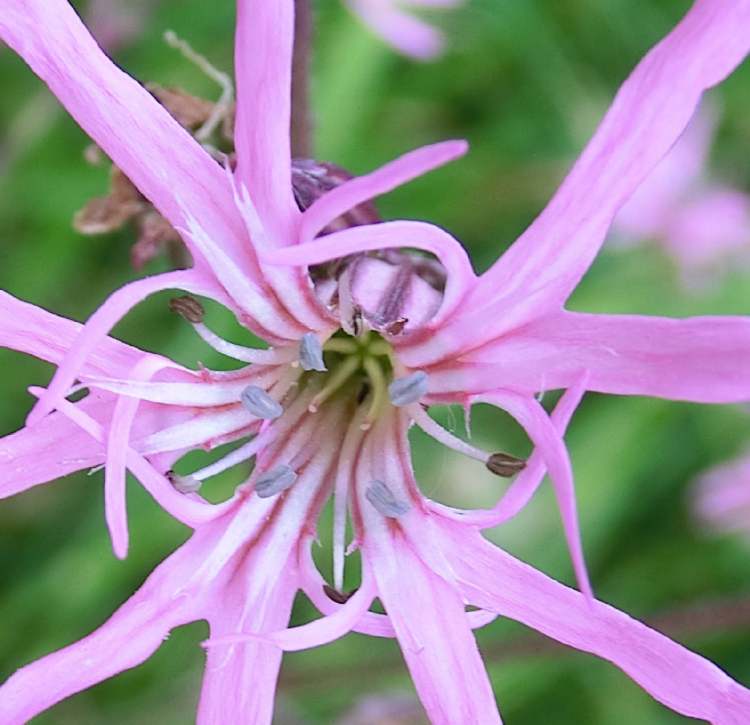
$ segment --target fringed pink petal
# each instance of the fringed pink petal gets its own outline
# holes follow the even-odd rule
[[[216,549],[217,554],[195,572],[198,581],[214,575],[225,582],[220,595],[209,613],[211,639],[220,640],[238,633],[263,633],[279,631],[287,626],[294,597],[299,586],[299,577],[296,566],[296,551],[302,526],[320,482],[320,471],[307,469],[270,517],[275,501],[255,497],[243,503]],[[231,643],[209,648],[198,717],[198,723],[271,723],[275,685],[283,651],[272,644],[256,641]],[[251,529],[243,530],[234,523],[241,517],[252,518],[260,527],[256,536]]]
[[[368,610],[376,595],[375,587],[371,576],[364,574],[362,584],[350,599],[331,614],[306,624],[277,631],[226,635],[219,638],[211,638],[204,643],[204,647],[211,647],[253,641],[257,641],[274,645],[284,651],[297,651],[324,645],[342,637],[353,629]]]
[[[224,441],[231,433],[238,432],[238,438],[257,430],[257,422],[248,426],[249,415],[238,406],[230,409],[217,412],[209,409],[172,426],[166,427],[135,440],[133,446],[142,456],[194,448],[199,446],[211,449],[215,440]]]
[[[137,398],[119,397],[116,402],[107,438],[107,451],[105,471],[105,515],[115,555],[122,560],[126,557],[128,548],[128,535],[126,497],[126,462],[130,439],[131,431],[139,403]],[[136,380],[149,378],[167,367],[176,367],[173,363],[156,358],[147,357],[138,362],[130,372],[130,377]]]
[[[698,0],[676,28],[649,52],[625,82],[594,136],[553,199],[537,220],[483,278],[473,297],[478,302],[488,293],[504,296],[521,287],[537,288],[556,278],[562,283],[549,289],[548,309],[564,301],[587,269],[602,243],[615,213],[670,149],[688,124],[704,91],[720,82],[742,62],[750,48],[750,4],[728,0]]]
[[[250,384],[263,384],[263,380],[257,377],[250,377],[244,380],[216,383],[210,381],[193,383],[185,382],[151,382],[132,380],[118,380],[86,376],[81,379],[88,386],[136,399],[144,400],[167,405],[207,408],[240,402],[240,393]]]
[[[134,281],[115,291],[89,319],[72,342],[70,350],[61,363],[50,384],[27,418],[27,423],[32,424],[54,409],[57,403],[84,368],[88,357],[101,343],[113,326],[133,307],[146,297],[161,290],[172,288],[180,288],[197,294],[212,293],[213,289],[204,277],[192,271],[176,271]]]
[[[542,450],[535,449],[528,461],[526,467],[515,479],[495,506],[490,509],[469,511],[452,509],[432,501],[427,502],[428,507],[434,512],[465,524],[485,528],[491,528],[507,521],[517,515],[529,502],[543,480],[547,470]],[[587,375],[583,375],[576,384],[564,393],[551,415],[551,421],[558,435],[562,437],[586,390]]]
[[[503,391],[497,391],[474,398],[477,402],[481,401],[491,403],[505,410],[519,422],[531,439],[548,469],[560,512],[566,539],[579,587],[587,599],[593,600],[593,594],[586,566],[581,539],[572,469],[568,453],[561,436],[542,407],[534,398]]]
[[[258,282],[254,281],[253,277],[228,254],[222,240],[213,236],[192,214],[186,211],[186,225],[178,229],[184,237],[192,240],[194,244],[200,248],[204,257],[223,287],[248,319],[250,328],[257,334],[265,339],[270,338],[280,340],[297,339],[305,331],[304,327],[281,306],[266,286],[263,273],[257,272]]]
[[[509,388],[530,392],[572,386],[582,370],[589,371],[588,389],[601,392],[631,395],[643,395],[695,402],[714,403],[740,402],[750,400],[750,377],[746,361],[750,358],[750,319],[746,317],[704,317],[677,319],[628,315],[611,315],[562,312],[544,318],[505,338],[466,355],[449,385],[463,391],[478,390],[499,379]],[[450,379],[438,373],[430,376],[431,390],[441,390]]]
[[[27,427],[0,439],[0,498],[5,498],[27,490],[33,486],[50,482],[76,471],[97,466],[105,460],[104,446],[59,412],[55,412],[31,427]],[[114,402],[111,398],[104,400],[89,398],[77,404],[90,416],[99,421],[107,421],[112,413]]]
[[[196,494],[186,495],[178,493],[162,474],[161,474],[144,458],[131,449],[127,449],[127,466],[139,480],[160,506],[176,519],[189,527],[196,528],[220,516],[230,504],[216,505],[209,504]],[[63,399],[58,406],[60,412],[79,426],[100,443],[106,439],[103,427],[86,413],[82,408]],[[30,392],[41,395],[41,389],[32,388]]]
[[[464,596],[472,603],[516,620],[562,643],[599,656],[615,664],[660,702],[679,713],[711,722],[715,725],[742,725],[750,720],[750,691],[731,679],[712,663],[612,607],[600,602],[591,602],[577,592],[555,581],[490,544],[478,534],[456,524],[444,526],[448,536],[446,552],[452,559]]]
[[[301,326],[314,330],[318,330],[331,325],[332,320],[315,293],[312,282],[306,271],[296,268],[281,268],[268,265],[261,265],[263,279],[270,287],[284,307]],[[271,218],[264,225],[246,187],[237,181],[233,172],[228,166],[226,170],[234,193],[235,202],[243,217],[254,247],[270,247],[287,244],[291,233],[284,225],[281,240],[270,237],[278,226]],[[296,222],[294,232],[296,238]]]
[[[723,80],[744,58],[750,47],[750,6],[743,0],[698,0],[676,28],[647,54],[623,85],[598,130],[548,206],[511,248],[481,277],[465,307],[466,313],[451,320],[443,335],[441,354],[447,357],[490,340],[508,331],[509,317],[516,327],[559,309],[589,267],[604,240],[614,215],[673,145],[687,125],[704,91]],[[428,361],[427,342],[419,364]]]
[[[299,236],[300,243],[309,242],[327,226],[336,219],[360,204],[390,191],[428,172],[465,154],[468,149],[467,141],[455,140],[425,146],[409,152],[366,175],[354,178],[338,186],[315,201],[302,215]]]
[[[354,13],[358,15],[367,26],[386,43],[401,53],[421,61],[433,60],[443,52],[445,44],[444,34],[424,21],[411,15],[400,8],[398,0],[346,0],[348,5]]]
[[[430,323],[430,327],[436,327],[455,310],[472,286],[476,279],[467,253],[457,240],[440,228],[423,222],[409,221],[397,221],[356,227],[333,233],[304,244],[260,254],[262,261],[272,264],[299,266],[308,266],[341,258],[354,253],[402,247],[412,247],[428,251],[436,256],[445,268],[448,275],[444,297],[440,308]]]
[[[533,291],[517,290],[510,298],[506,299],[502,311],[494,311],[492,318],[484,317],[480,319],[473,314],[478,307],[471,308],[467,306],[467,297],[457,311],[441,325],[427,334],[418,335],[394,341],[398,346],[399,358],[406,366],[419,369],[438,364],[448,365],[466,352],[501,339],[512,339],[512,335],[529,323],[529,310],[535,310],[537,302],[546,295],[547,289],[544,287]],[[491,335],[485,334],[485,330],[491,330]],[[488,324],[488,319],[492,319],[492,324]]]
[[[294,5],[292,0],[278,0],[270,3],[263,0],[238,0],[235,51],[235,71],[237,87],[237,111],[235,127],[235,145],[238,160],[237,174],[240,185],[246,187],[274,243],[283,245],[293,243],[292,229],[299,214],[293,196],[291,178],[290,124],[291,102],[290,98],[292,51],[294,28]]]
[[[343,605],[333,602],[324,592],[323,586],[325,581],[319,572],[312,557],[311,550],[311,540],[309,537],[300,542],[298,556],[298,564],[300,576],[300,588],[317,609],[325,616],[333,616]],[[366,611],[356,626],[352,627],[353,631],[372,636],[388,638],[396,636],[393,628],[389,621],[387,616]]]
[[[418,693],[430,720],[435,723],[480,723],[488,725],[501,722],[491,687],[467,619],[463,603],[457,591],[443,579],[429,570],[413,552],[404,538],[397,533],[388,532],[384,526],[375,534],[368,525],[363,553],[374,572],[379,596],[395,629],[403,654]]]
[[[0,290],[0,346],[19,351],[58,365],[70,351],[82,327],[80,323],[53,314],[37,306],[20,300],[5,292]],[[85,361],[82,371],[93,375],[123,376],[147,353],[108,337],[103,337]]]
[[[272,644],[256,641],[207,648],[207,658],[197,717],[197,725],[217,725],[225,723],[251,723],[255,725],[270,725],[273,715],[277,681],[283,651]],[[244,577],[237,576],[226,586],[209,611],[208,617],[212,636],[220,639],[233,631],[273,631],[285,626],[288,622],[296,587],[294,578],[281,561],[280,565],[285,574],[277,578],[275,583],[268,582],[262,592],[249,596],[247,583],[255,575],[250,567],[241,567]]]
[[[205,535],[197,535],[155,569],[140,589],[98,629],[80,641],[21,668],[7,679],[0,689],[0,721],[9,725],[25,723],[59,701],[145,661],[162,643],[173,628],[201,617],[204,601],[200,592],[185,592],[182,586],[190,571],[205,554]]]
[[[66,0],[6,0],[0,20],[0,37],[23,57],[91,138],[175,227],[185,226],[184,209],[189,209],[214,238],[221,239],[227,253],[239,261],[248,257],[243,226],[221,168],[211,157],[170,115],[142,85],[122,71],[105,56]],[[201,251],[185,239],[198,265],[202,262]]]

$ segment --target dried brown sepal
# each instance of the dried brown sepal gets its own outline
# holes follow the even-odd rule
[[[112,167],[110,178],[110,190],[106,196],[93,198],[80,210],[74,215],[73,225],[76,230],[84,234],[91,235],[108,233],[119,229],[129,220],[137,215],[146,207],[147,203],[135,186],[118,168]]]
[[[210,117],[214,109],[215,103],[193,95],[174,87],[166,87],[153,83],[147,83],[146,88],[165,108],[178,123],[187,129],[194,129],[206,122]]]
[[[526,466],[527,463],[525,459],[518,458],[507,453],[500,452],[491,454],[486,463],[486,467],[494,474],[503,477],[511,477],[522,471]]]
[[[195,298],[189,295],[185,295],[176,298],[172,298],[169,302],[169,306],[170,310],[180,315],[189,322],[195,324],[202,322],[205,314],[205,310],[202,304]]]
[[[131,263],[136,270],[140,270],[145,264],[160,255],[171,245],[175,245],[184,250],[184,246],[178,232],[174,228],[165,218],[152,208],[139,215],[138,221],[138,239],[131,249]]]
[[[338,604],[344,604],[356,593],[357,589],[355,589],[349,592],[341,592],[327,584],[323,584],[323,590],[327,597]]]
[[[225,140],[233,143],[234,138],[236,111],[236,105],[234,102],[231,107],[224,116],[221,125],[221,133]]]
[[[353,178],[351,174],[341,167],[331,163],[302,158],[294,158],[292,162],[292,185],[297,206],[303,211],[310,207],[316,200],[328,192]],[[373,203],[368,201],[357,206],[332,222],[323,230],[323,234],[356,226],[376,223],[382,220]]]

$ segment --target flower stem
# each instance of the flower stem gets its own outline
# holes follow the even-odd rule
[[[291,144],[292,156],[298,158],[312,158],[312,127],[310,109],[310,98],[309,87],[312,44],[312,13],[309,0],[295,0],[295,20],[292,68]]]

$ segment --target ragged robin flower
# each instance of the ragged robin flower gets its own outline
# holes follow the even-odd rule
[[[399,52],[418,60],[430,60],[440,55],[445,47],[445,38],[443,33],[424,20],[418,17],[414,11],[451,8],[460,4],[462,0],[345,0],[346,5],[379,37]]]
[[[628,247],[648,241],[656,242],[675,263],[685,286],[695,290],[705,289],[733,267],[750,265],[750,194],[712,177],[707,165],[710,147],[716,133],[719,111],[717,105],[704,102],[677,143],[617,215],[613,225],[613,243],[621,247]]]
[[[195,532],[108,621],[86,638],[15,672],[0,689],[2,722],[21,723],[77,691],[145,661],[173,627],[201,618],[209,621],[208,659],[199,706],[199,722],[270,722],[281,653],[328,642],[351,630],[397,638],[420,697],[433,723],[499,723],[501,717],[472,633],[500,613],[572,646],[612,661],[663,704],[682,714],[729,725],[750,721],[750,693],[711,663],[592,597],[583,559],[564,430],[585,389],[719,403],[747,399],[750,321],[731,317],[677,320],[567,312],[562,305],[592,261],[617,210],[681,134],[705,89],[719,82],[741,61],[750,46],[750,2],[698,0],[678,26],[649,53],[626,81],[591,142],[545,211],[488,272],[477,277],[462,246],[445,231],[420,221],[346,223],[345,217],[371,199],[464,152],[462,141],[417,150],[366,176],[337,182],[334,168],[312,161],[306,193],[294,186],[289,145],[289,95],[293,18],[291,1],[239,0],[235,68],[237,84],[236,169],[218,163],[139,84],[107,61],[65,0],[10,0],[0,18],[0,32],[42,78],[91,137],[181,235],[193,258],[192,268],[137,280],[114,293],[82,327],[3,294],[0,341],[58,365],[22,430],[0,441],[1,493],[7,496],[74,470],[104,464],[106,516],[116,554],[126,554],[125,471],[130,470],[164,508]],[[216,350],[248,365],[231,372],[189,369],[107,338],[108,331],[134,304],[162,289],[181,289],[171,306]],[[560,584],[488,543],[479,532],[519,512],[547,472],[551,475],[581,593]],[[518,476],[495,508],[478,512],[448,508],[423,496],[413,476],[407,434],[412,425],[502,476]],[[525,428],[536,449],[527,462],[505,452],[483,451],[440,427],[427,412],[431,406],[487,402],[507,410]],[[220,338],[205,323],[200,296],[220,302],[271,347],[247,349]],[[333,580],[324,582],[310,556],[320,509],[333,497]],[[253,458],[254,471],[227,502],[211,506],[198,492],[213,475]],[[240,445],[215,462],[188,474],[173,472],[183,453],[227,442]],[[325,616],[301,627],[286,629],[295,594],[302,589]],[[362,574],[358,589],[343,591],[346,551],[360,551]],[[536,392],[567,388],[550,418],[535,398]],[[75,403],[67,397],[83,389],[89,394]],[[370,611],[376,597],[386,613]]]

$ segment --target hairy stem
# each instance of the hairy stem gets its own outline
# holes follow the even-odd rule
[[[310,97],[309,88],[312,45],[312,13],[309,0],[295,0],[295,18],[294,41],[292,69],[291,112],[291,148],[293,157],[311,158],[312,154],[312,128],[310,108]]]

